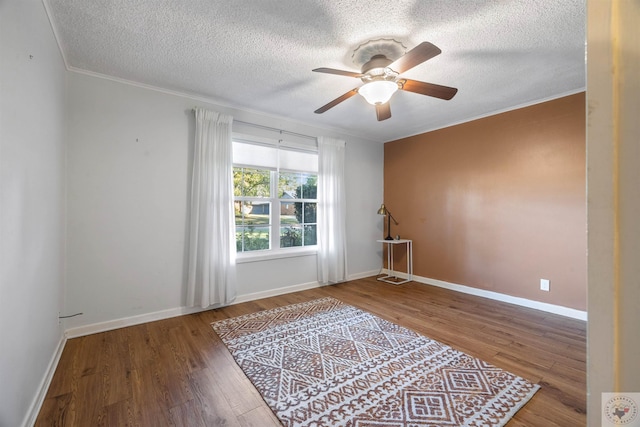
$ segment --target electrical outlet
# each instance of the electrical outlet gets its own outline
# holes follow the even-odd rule
[[[543,291],[550,291],[550,280],[546,279],[540,279],[540,289]]]

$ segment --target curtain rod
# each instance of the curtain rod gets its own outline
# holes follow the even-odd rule
[[[260,128],[266,130],[275,131],[281,134],[287,134],[292,136],[303,137],[301,138],[311,139],[315,141],[317,140],[317,137],[309,135],[284,130],[264,125],[257,124],[240,120],[233,119],[234,122],[243,124],[251,127]],[[193,107],[191,111],[195,111],[197,107]]]

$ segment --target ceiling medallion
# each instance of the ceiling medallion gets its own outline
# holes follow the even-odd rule
[[[353,51],[352,58],[354,64],[359,68],[372,59],[371,58],[376,55],[383,55],[390,60],[394,61],[402,56],[406,53],[407,49],[401,42],[394,39],[386,38],[381,38],[367,41],[361,44]]]

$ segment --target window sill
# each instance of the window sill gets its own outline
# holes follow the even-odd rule
[[[275,252],[274,251],[256,254],[239,254],[236,259],[236,264],[266,261],[270,260],[279,259],[298,257],[313,256],[317,255],[317,249],[315,248],[307,248],[295,250],[283,250]]]

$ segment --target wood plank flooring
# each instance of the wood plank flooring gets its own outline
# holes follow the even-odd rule
[[[234,361],[209,324],[217,320],[327,296],[331,296],[404,326],[540,384],[542,388],[522,410],[508,423],[508,427],[586,426],[586,322],[411,282],[397,286],[367,278],[336,285],[284,295],[68,340],[35,426],[281,426],[278,421]]]

